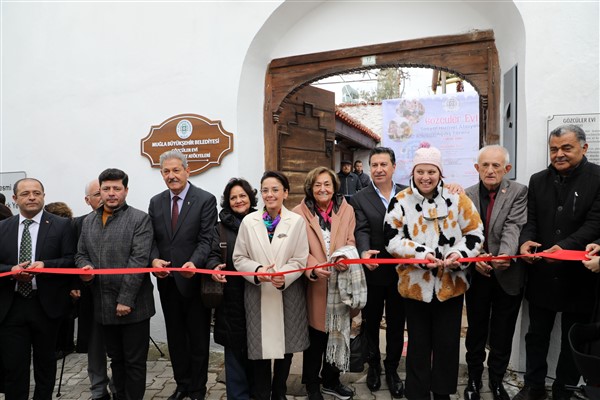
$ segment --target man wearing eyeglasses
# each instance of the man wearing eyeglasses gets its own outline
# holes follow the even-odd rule
[[[508,259],[489,262],[477,262],[471,274],[471,285],[466,294],[468,329],[466,339],[466,355],[469,377],[464,393],[465,400],[480,400],[480,393],[487,343],[490,349],[487,361],[489,373],[489,386],[494,400],[511,400],[503,386],[503,378],[507,368],[511,353],[513,336],[522,298],[525,273],[524,266],[519,262]],[[489,145],[480,150],[475,168],[479,172],[480,182],[466,189],[465,193],[473,202],[483,220],[485,237],[484,254],[497,256],[517,254],[520,232],[527,219],[527,186],[505,179],[512,166],[509,162],[509,153],[504,147],[497,145]]]
[[[93,298],[90,286],[82,285],[80,279],[76,278],[74,281],[74,288],[71,292],[71,296],[78,301],[78,319],[77,352],[82,353],[87,352],[88,365],[87,370],[91,386],[90,388],[92,400],[110,400],[110,395],[108,389],[110,380],[107,372],[106,351],[102,327],[94,318],[93,309]],[[93,212],[103,205],[100,190],[98,179],[94,179],[85,186],[85,195],[84,199],[86,204],[90,206]],[[77,239],[80,237],[83,221],[89,214],[77,217],[73,221]]]
[[[165,267],[189,268],[191,272],[197,268],[206,268],[208,257],[210,253],[214,230],[217,218],[216,199],[212,194],[193,185],[188,180],[190,171],[185,154],[173,149],[160,155],[160,164],[162,177],[168,189],[156,195],[151,199],[148,211],[154,227],[154,242],[151,255],[152,267],[157,269],[156,275],[167,332],[168,346],[177,387],[168,400],[180,400],[186,397],[193,399],[204,399],[207,389],[211,310],[205,307],[201,298],[201,276],[193,272],[171,273],[159,270]]]

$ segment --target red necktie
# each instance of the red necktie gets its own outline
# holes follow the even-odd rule
[[[173,196],[172,201],[173,201],[172,212],[171,220],[172,232],[174,232],[176,228],[179,214],[179,211],[178,200],[181,199],[177,196]]]
[[[486,210],[485,231],[485,236],[484,247],[488,252],[488,237],[489,227],[491,223],[491,221],[490,221],[493,208],[495,201],[496,192],[489,192],[488,195],[490,200]]]

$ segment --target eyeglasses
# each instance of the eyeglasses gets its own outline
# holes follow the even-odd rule
[[[282,189],[278,187],[275,187],[271,188],[263,188],[262,187],[261,192],[263,195],[267,195],[270,193],[277,195]]]

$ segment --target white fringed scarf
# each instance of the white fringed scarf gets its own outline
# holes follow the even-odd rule
[[[339,273],[334,267],[329,279],[328,286],[325,329],[329,334],[326,352],[326,361],[334,365],[343,372],[349,370],[350,350],[350,338],[351,322],[350,313],[351,309],[361,309],[365,306],[367,299],[367,286],[362,264],[350,264],[348,270]],[[335,251],[329,259],[333,260],[340,256],[349,259],[359,259],[357,248],[353,246],[343,246]]]

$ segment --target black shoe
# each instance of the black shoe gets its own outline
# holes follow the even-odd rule
[[[433,393],[433,399],[436,400],[450,400],[450,395],[446,394],[441,394]]]
[[[464,391],[464,399],[467,400],[480,400],[480,390],[482,386],[482,384],[480,380],[469,379],[466,387]]]
[[[489,387],[491,391],[494,400],[510,400],[510,397],[506,391],[503,385],[502,381],[489,380]]]
[[[573,394],[573,391],[565,389],[564,385],[558,385],[554,384],[552,388],[552,399],[555,400],[569,400]]]
[[[285,395],[281,395],[273,394],[271,396],[271,400],[287,400],[287,397]]]
[[[381,386],[381,366],[378,364],[372,364],[374,365],[369,365],[366,382],[368,387],[371,392],[374,392],[379,390]]]
[[[308,400],[324,400],[324,399],[320,391],[318,390],[316,391],[308,392],[307,399]]]
[[[352,399],[354,393],[352,389],[340,383],[335,387],[331,387],[323,386],[322,393],[330,395],[335,397],[341,400],[347,400]]]
[[[386,382],[391,395],[394,398],[402,398],[404,393],[404,387],[403,383],[398,374],[396,370],[386,370]]]
[[[111,397],[109,393],[107,393],[107,394],[99,398],[92,398],[92,400],[111,400]]]
[[[515,396],[512,400],[542,400],[547,399],[547,394],[545,388],[534,388],[526,384]]]
[[[177,391],[177,390],[166,400],[182,400],[187,397],[188,397],[188,394],[185,392]]]

